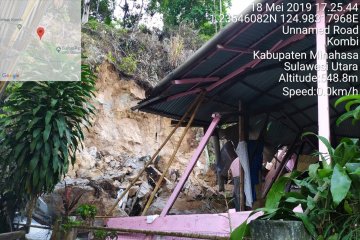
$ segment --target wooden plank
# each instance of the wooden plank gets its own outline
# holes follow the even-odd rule
[[[240,202],[240,211],[245,211],[245,203],[244,184],[244,171],[241,164],[239,164],[239,168],[240,188],[240,198],[239,196]],[[240,115],[239,118],[239,142],[244,141],[246,141],[245,124],[245,119],[244,115]],[[244,112],[244,106],[242,102],[240,100],[239,102],[239,112]]]

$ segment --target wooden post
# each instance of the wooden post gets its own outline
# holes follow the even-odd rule
[[[212,141],[214,146],[214,152],[215,156],[216,166],[218,166],[221,160],[220,149],[220,145],[218,132],[215,130],[212,137],[211,138]],[[220,174],[220,171],[216,168],[217,177],[219,189],[220,192],[225,190],[224,187],[224,182],[223,178]]]
[[[246,139],[245,125],[244,108],[243,104],[240,100],[239,103],[239,110],[240,114],[239,121],[239,142],[247,140]],[[245,203],[244,184],[244,171],[241,165],[242,164],[239,164],[239,168],[240,188],[240,197],[239,195],[240,202],[240,211],[245,211]]]
[[[318,81],[317,86],[320,92],[318,95],[318,135],[324,137],[330,141],[330,128],[329,97],[327,93],[328,83],[327,76],[328,76],[326,68],[327,64],[327,60],[322,58],[318,57],[317,61],[317,65],[321,67],[319,69],[317,72]],[[316,38],[316,45],[318,56],[322,56],[327,53],[326,42],[326,35],[325,31],[317,31]],[[316,2],[320,7],[317,8],[317,14],[320,18],[315,27],[319,30],[324,30],[326,27],[326,19],[325,8],[324,4],[325,0],[317,0]],[[326,146],[319,139],[319,152],[323,154],[327,159],[326,161],[329,165],[331,160],[328,156],[329,154]],[[321,161],[321,157],[319,160]]]

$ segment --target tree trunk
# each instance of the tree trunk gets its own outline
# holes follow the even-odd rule
[[[100,0],[97,0],[97,5],[96,12],[96,16],[98,16],[99,12],[99,10]]]
[[[27,209],[26,214],[27,218],[26,225],[26,231],[28,234],[30,230],[30,226],[32,221],[32,216],[34,209],[36,205],[37,199],[38,198],[34,196],[33,195],[27,205]]]
[[[62,218],[60,218],[56,220],[53,226],[52,233],[50,240],[75,240],[77,236],[77,229],[73,228],[67,229],[62,228],[62,224],[64,224],[64,219]],[[76,218],[71,217],[69,218],[73,218],[74,221]]]
[[[82,23],[84,24],[88,22],[90,13],[90,0],[84,0],[83,10]]]

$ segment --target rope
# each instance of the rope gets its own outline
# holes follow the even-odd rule
[[[142,175],[145,171],[148,166],[152,164],[154,160],[160,152],[162,149],[170,139],[175,132],[181,125],[188,116],[194,107],[201,101],[202,101],[203,95],[204,94],[200,94],[190,106],[187,111],[182,117],[168,136],[159,148],[152,156],[150,160],[145,164],[143,168],[139,173],[131,182],[127,188],[121,194],[111,209],[106,215],[106,216],[110,216],[111,215],[118,204],[130,189],[138,180]]]
[[[157,182],[157,183],[143,211],[142,216],[146,216],[145,215],[153,200],[162,182],[172,163],[175,158],[177,152],[180,147],[183,140],[186,134],[190,128],[192,123],[199,108],[202,102],[203,98],[203,94],[199,95],[201,96],[200,100],[198,101],[196,106],[194,110],[188,123],[187,124],[186,128],[182,134],[172,155],[170,158],[169,162],[168,162],[166,167],[161,176]]]

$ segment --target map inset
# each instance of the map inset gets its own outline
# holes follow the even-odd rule
[[[81,0],[0,0],[0,81],[79,81],[81,77]]]

